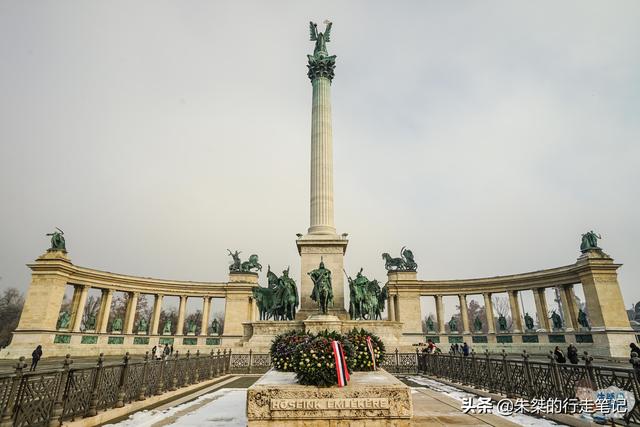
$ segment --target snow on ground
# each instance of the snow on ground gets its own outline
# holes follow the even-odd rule
[[[466,398],[477,398],[477,395],[463,391],[457,388],[441,383],[437,381],[417,376],[408,376],[405,378],[414,383],[422,385],[432,390],[442,393],[462,402]],[[497,407],[494,403],[492,412],[493,414],[525,427],[545,427],[562,425],[551,421],[544,419],[522,414],[514,414],[511,416],[503,416],[498,413]]]
[[[192,401],[163,410],[140,411],[132,415],[128,419],[109,426],[126,427],[150,427],[159,423],[164,426],[189,427],[195,426],[218,427],[243,427],[247,426],[246,409],[246,389],[223,389],[203,395]]]
[[[243,427],[247,425],[246,410],[246,389],[222,389],[201,396],[192,401],[163,410],[139,411],[120,423],[108,425],[116,427],[131,427],[138,426],[142,427],[163,426],[189,427],[193,426],[214,427]],[[467,398],[478,396],[427,378],[416,376],[405,377],[412,382],[449,396],[460,401]],[[504,416],[503,418],[526,427],[542,427],[559,426],[556,423],[543,419],[521,414],[516,414],[512,416]],[[494,405],[493,413],[499,416],[496,406]]]

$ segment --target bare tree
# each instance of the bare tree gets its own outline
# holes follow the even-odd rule
[[[510,306],[508,298],[503,296],[492,296],[492,304],[495,311],[498,315],[505,317],[507,325],[507,330],[512,328],[513,321],[510,310]]]
[[[9,288],[5,290],[0,298],[0,346],[3,347],[7,346],[10,342],[12,333],[18,325],[19,320],[24,304],[24,297],[22,293],[15,288]]]
[[[82,330],[86,330],[88,326],[92,326],[89,323],[89,319],[93,317],[94,322],[97,321],[97,318],[101,303],[101,297],[99,296],[97,297],[92,295],[87,297],[82,318],[81,323]],[[92,328],[96,328],[96,323],[94,323]]]
[[[185,335],[189,332],[188,330],[190,322],[194,322],[196,326],[196,332],[195,330],[196,335],[200,335],[201,329],[202,314],[201,310],[197,310],[196,312],[192,313],[185,317],[185,320],[183,328],[183,332]]]

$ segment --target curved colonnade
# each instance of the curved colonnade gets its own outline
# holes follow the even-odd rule
[[[134,353],[143,353],[155,346],[173,345],[175,350],[208,351],[214,348],[230,347],[242,337],[242,322],[254,320],[257,310],[251,289],[258,284],[258,275],[254,273],[230,273],[228,282],[199,282],[164,280],[118,274],[75,266],[63,251],[49,251],[27,266],[32,270],[32,280],[26,296],[24,308],[10,346],[2,350],[0,357],[13,357],[19,355],[29,355],[36,345],[42,345],[46,356],[61,356],[71,352],[74,356],[87,354],[93,356],[100,352],[107,354],[120,355],[127,351]],[[163,334],[160,319],[163,299],[172,296],[180,298],[175,334]],[[199,335],[184,333],[185,312],[188,298],[196,298],[202,301],[202,314]],[[121,331],[109,331],[108,325],[113,296],[116,291],[128,295],[126,308]],[[142,332],[135,330],[135,316],[139,295],[153,295],[153,307],[148,329]],[[87,330],[81,326],[89,289],[97,289],[101,291],[100,305],[95,320],[95,329]],[[209,333],[209,316],[212,298],[225,298],[224,330],[222,335]],[[66,328],[58,328],[58,318],[68,286],[73,286],[73,295],[70,306],[70,320]]]
[[[426,335],[447,351],[450,344],[466,342],[477,347],[509,346],[511,351],[522,349],[545,350],[567,343],[576,343],[590,346],[590,353],[608,357],[624,357],[628,355],[628,344],[637,341],[629,322],[617,278],[617,269],[622,265],[614,263],[612,258],[600,250],[591,250],[584,253],[571,265],[521,274],[475,279],[430,281],[418,280],[415,272],[389,271],[388,276],[389,297],[388,302],[388,318],[402,323],[404,342],[417,342],[410,337],[419,337],[423,343]],[[446,331],[443,298],[447,296],[456,296],[460,307],[468,307],[467,295],[482,295],[485,309],[486,332],[481,332],[472,326],[466,310],[460,310],[461,327],[456,331]],[[503,293],[508,294],[509,310],[513,320],[512,326],[509,331],[497,329],[492,299],[492,294]],[[523,321],[520,298],[523,291],[532,291],[535,304],[535,312],[539,321],[538,328],[527,328]],[[551,288],[558,289],[563,327],[557,328],[550,322],[545,290]],[[436,320],[433,331],[423,332],[420,301],[421,297],[433,298],[436,309]],[[580,325],[573,286],[581,283],[585,298],[585,311],[588,315],[588,326]]]

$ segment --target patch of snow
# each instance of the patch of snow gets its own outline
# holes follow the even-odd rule
[[[430,389],[444,394],[460,401],[471,398],[477,398],[479,396],[439,382],[434,380],[416,376],[409,376],[405,378],[414,383],[422,385]],[[552,421],[523,414],[514,414],[510,416],[506,416],[499,414],[497,406],[493,404],[492,414],[504,418],[511,422],[527,427],[548,427],[562,425]]]
[[[119,423],[108,425],[120,427],[150,427],[173,416],[177,416],[173,423],[167,425],[179,427],[203,426],[210,427],[243,427],[247,426],[246,409],[246,389],[223,389],[203,395],[192,401],[163,410],[140,411],[132,415],[127,419]],[[190,411],[189,408],[198,405],[203,405]],[[183,415],[176,414],[187,411]]]

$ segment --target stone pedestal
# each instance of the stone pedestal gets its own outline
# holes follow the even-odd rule
[[[316,315],[311,315],[308,319],[303,321],[306,331],[315,334],[326,330],[330,332],[333,331],[340,333],[342,328],[342,322],[337,316],[333,315],[329,315],[315,314]]]
[[[297,384],[294,373],[282,372],[271,370],[247,390],[247,415],[249,427],[283,426],[288,427],[361,425],[369,427],[386,426],[410,426],[413,409],[410,388],[384,370],[373,372],[356,372],[352,374],[350,384],[341,388],[336,387],[322,388]]]
[[[345,308],[345,285],[343,267],[344,269],[344,256],[349,240],[336,235],[313,235],[309,234],[297,240],[296,242],[301,259],[301,283],[300,308],[296,315],[296,320],[304,320],[318,312],[318,304],[311,299],[313,287],[313,282],[307,273],[318,268],[321,260],[325,263],[325,268],[331,271],[333,295],[333,306],[329,308],[329,314],[336,316],[340,319],[347,320],[348,314]]]

